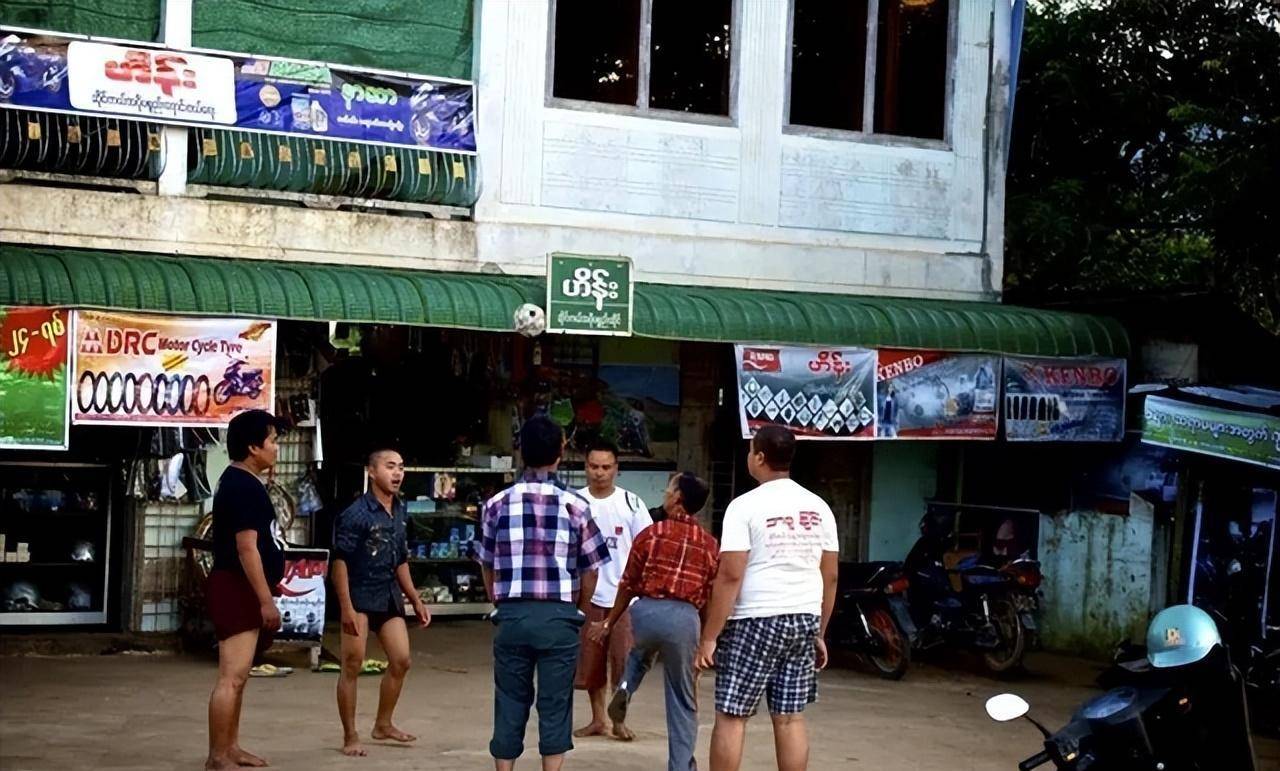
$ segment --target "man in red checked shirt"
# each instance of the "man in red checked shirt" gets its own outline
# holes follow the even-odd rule
[[[634,541],[611,613],[604,622],[593,624],[588,634],[594,639],[603,639],[629,606],[634,642],[624,675],[609,705],[607,714],[618,726],[624,724],[627,706],[657,653],[663,658],[669,749],[668,771],[689,771],[697,768],[693,756],[697,738],[697,710],[694,666],[702,619],[719,563],[719,548],[715,538],[693,518],[707,502],[709,491],[707,483],[691,473],[682,473],[672,478],[663,496],[666,519],[645,529]]]

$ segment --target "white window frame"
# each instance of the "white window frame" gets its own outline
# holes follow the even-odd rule
[[[955,90],[955,70],[958,41],[958,14],[960,4],[969,0],[948,0],[948,22],[942,139],[913,137],[875,132],[876,71],[878,66],[878,24],[879,0],[867,0],[866,58],[864,68],[862,130],[837,129],[790,123],[794,39],[795,0],[789,0],[788,9],[783,133],[787,134],[884,145],[951,150],[953,145],[953,110]]]
[[[741,3],[745,0],[731,0],[730,13],[729,108],[728,115],[718,115],[649,107],[651,71],[652,16],[654,0],[641,0],[637,66],[637,101],[635,106],[560,97],[554,95],[557,0],[550,0],[548,34],[545,98],[545,107],[616,114],[680,122],[722,126],[737,126],[739,65],[741,44],[740,35]]]

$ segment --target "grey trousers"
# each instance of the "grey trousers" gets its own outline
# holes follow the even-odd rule
[[[700,617],[694,606],[684,601],[642,598],[632,605],[630,611],[635,642],[620,687],[631,696],[637,691],[656,653],[661,656],[665,675],[665,698],[669,753],[668,771],[690,771],[697,768],[694,758],[698,729],[694,666],[700,631]]]

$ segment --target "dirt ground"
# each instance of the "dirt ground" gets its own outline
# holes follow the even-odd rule
[[[68,657],[0,656],[0,769],[16,771],[43,769],[200,769],[206,740],[205,709],[215,670],[210,660],[178,655],[121,655]],[[982,709],[987,696],[1013,690],[1030,700],[1036,717],[1056,728],[1088,694],[1096,668],[1072,659],[1040,655],[1029,660],[1031,674],[1013,683],[990,679],[963,667],[915,666],[902,683],[887,682],[856,670],[832,669],[822,676],[820,702],[809,711],[813,770],[863,768],[880,771],[965,770],[1008,771],[1039,748],[1036,731],[1026,723],[992,724]],[[400,727],[422,737],[414,747],[373,745],[366,759],[347,759],[338,752],[340,734],[334,699],[335,675],[305,671],[305,654],[273,654],[271,660],[300,668],[288,678],[251,680],[243,714],[242,744],[282,769],[492,769],[487,750],[492,705],[489,625],[476,621],[451,621],[414,633],[414,664],[397,714]],[[579,740],[565,768],[652,771],[666,768],[661,679],[655,676],[637,695],[630,714],[639,739],[630,745],[605,739]],[[771,728],[762,716],[751,723],[745,769],[773,769]],[[706,762],[713,710],[710,676],[700,686],[702,714],[698,757]],[[362,730],[367,732],[376,705],[378,677],[369,675],[361,680],[359,711]],[[536,718],[530,724],[526,755],[517,768],[536,769]],[[1280,747],[1267,742],[1259,747],[1263,768],[1280,769]],[[589,712],[584,693],[577,696],[574,724],[583,725]]]

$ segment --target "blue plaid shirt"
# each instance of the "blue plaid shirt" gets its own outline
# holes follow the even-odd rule
[[[579,573],[596,569],[611,559],[605,540],[590,514],[590,504],[582,495],[568,487],[553,474],[526,472],[519,481],[488,501],[482,512],[482,535],[478,550],[481,563],[494,572],[494,600],[522,599],[555,600],[572,603],[579,586]]]
[[[396,578],[396,569],[408,559],[406,507],[398,497],[394,499],[393,510],[390,514],[372,493],[368,492],[352,503],[339,517],[335,525],[334,558],[346,562],[350,595],[355,611],[367,613],[403,613],[405,598]]]

